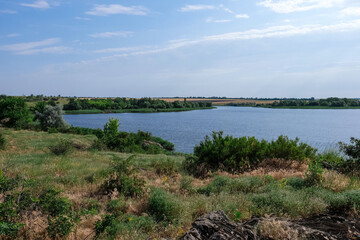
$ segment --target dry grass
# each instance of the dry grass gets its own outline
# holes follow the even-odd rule
[[[351,181],[351,180],[349,177],[331,170],[324,170],[322,177],[322,186],[327,189],[337,192],[341,192],[345,190],[349,185]]]
[[[305,172],[307,171],[308,166],[306,163],[302,163],[298,161],[293,161],[281,159],[269,159],[264,161],[259,164],[258,168],[252,171],[244,173],[243,176],[258,176],[260,177],[265,175],[269,175],[276,179],[280,179],[292,177],[297,177],[302,178],[305,176]]]
[[[262,220],[257,227],[261,238],[267,238],[277,240],[291,240],[304,239],[302,238],[301,238],[298,231],[290,227],[288,222],[286,221],[269,218],[271,219]]]

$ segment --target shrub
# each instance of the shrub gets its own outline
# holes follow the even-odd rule
[[[202,140],[199,145],[195,146],[194,151],[194,157],[188,157],[184,164],[185,168],[199,176],[206,174],[209,171],[225,170],[231,172],[242,172],[256,168],[261,161],[270,158],[280,158],[288,160],[295,160],[303,162],[305,160],[314,158],[317,150],[304,143],[299,143],[299,139],[291,140],[284,136],[281,136],[275,141],[268,142],[264,140],[259,141],[253,137],[245,137],[235,138],[231,136],[226,136],[224,137],[222,132],[213,132],[210,139],[208,135],[203,142]]]
[[[192,184],[193,180],[194,179],[190,176],[183,176],[180,183],[180,189],[183,190],[187,191],[187,192],[191,193],[195,192],[195,190]]]
[[[74,223],[72,218],[68,216],[58,216],[54,218],[49,217],[48,220],[48,226],[46,229],[48,233],[49,236],[53,239],[63,239],[70,234],[71,231],[74,226]]]
[[[320,159],[310,160],[307,172],[305,174],[305,180],[308,186],[311,186],[318,185],[321,183],[322,179],[323,168],[322,167],[322,159]]]
[[[288,178],[286,184],[297,190],[303,189],[303,188],[307,187],[306,182],[305,180],[297,177],[290,177],[292,178]]]
[[[68,198],[64,197],[60,197],[60,191],[57,190],[53,188],[49,188],[51,189],[45,190],[40,194],[39,199],[39,205],[43,212],[45,212],[51,216],[55,217],[63,215],[69,212],[70,208],[70,201]]]
[[[152,189],[149,199],[148,204],[148,211],[151,216],[158,222],[164,221],[165,222],[176,222],[178,219],[181,213],[181,207],[179,203],[177,202],[173,196],[161,189]]]
[[[339,146],[341,151],[345,153],[351,159],[358,161],[360,161],[360,139],[357,139],[353,137],[350,140],[350,144],[346,144],[342,142],[339,142]]]
[[[106,208],[107,212],[111,213],[116,215],[120,213],[125,213],[128,207],[128,204],[127,204],[125,199],[123,198],[119,198],[121,199],[115,199],[108,202]]]
[[[0,133],[0,150],[1,150],[5,149],[6,141],[6,140],[2,133]]]
[[[58,143],[49,147],[50,150],[53,154],[58,155],[65,155],[69,153],[73,150],[73,142],[71,140],[65,139],[61,139]]]
[[[0,121],[4,126],[8,127],[19,128],[23,128],[27,126],[31,121],[30,111],[29,110],[24,99],[23,98],[15,97],[5,97],[0,99]]]
[[[102,184],[100,188],[102,192],[108,194],[112,193],[115,189],[121,194],[126,197],[136,197],[141,196],[144,192],[145,181],[136,175],[136,170],[133,168],[132,163],[133,155],[125,160],[116,158],[114,160],[114,164],[111,170],[111,176]]]
[[[157,174],[160,175],[173,175],[176,171],[176,164],[174,160],[169,158],[168,158],[165,160],[159,159],[155,160],[152,162],[152,166],[154,167]]]
[[[54,106],[48,105],[44,106],[43,112],[40,112],[36,111],[35,114],[35,119],[38,119],[40,123],[41,128],[44,130],[48,130],[48,128],[65,129],[69,127],[69,125],[63,118],[63,114],[62,105],[58,104]]]

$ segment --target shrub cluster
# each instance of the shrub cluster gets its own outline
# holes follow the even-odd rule
[[[137,176],[136,170],[132,165],[132,157],[125,159],[114,158],[114,164],[110,172],[110,177],[100,186],[100,191],[106,194],[110,194],[115,190],[122,195],[126,197],[137,197],[141,196],[144,192],[145,181]]]
[[[50,150],[53,154],[58,155],[65,155],[69,153],[73,150],[74,146],[72,141],[67,139],[61,139],[59,142],[49,147]]]
[[[186,169],[195,174],[200,175],[206,174],[209,171],[223,170],[231,172],[241,172],[255,168],[263,160],[271,158],[279,158],[302,161],[303,162],[315,158],[317,150],[304,143],[300,143],[298,138],[292,140],[285,136],[280,136],[277,140],[269,142],[264,140],[259,141],[254,137],[243,137],[237,138],[230,136],[223,136],[223,132],[213,132],[211,136],[212,137],[206,136],[204,141],[201,141],[199,145],[195,146],[194,151],[194,156],[188,156],[184,164]]]
[[[118,119],[110,118],[108,123],[105,124],[103,131],[96,131],[95,133],[100,141],[95,144],[99,146],[105,145],[108,149],[123,152],[130,152],[147,153],[154,154],[161,153],[174,150],[174,144],[171,143],[158,137],[153,137],[151,133],[145,132],[139,130],[137,133],[119,132],[118,129],[120,125]]]
[[[158,222],[159,222],[163,221],[172,223],[177,221],[181,213],[181,207],[180,205],[174,197],[170,194],[161,189],[156,188],[151,191],[149,200],[148,205],[148,211],[151,216]]]

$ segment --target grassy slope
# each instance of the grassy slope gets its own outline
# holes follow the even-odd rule
[[[138,154],[134,160],[134,165],[138,168],[140,176],[146,180],[146,186],[161,188],[173,196],[181,207],[181,213],[178,217],[177,222],[172,224],[155,223],[149,231],[129,230],[133,239],[139,239],[167,237],[176,238],[189,229],[193,221],[199,216],[209,211],[222,209],[231,218],[237,220],[247,219],[254,215],[270,215],[294,218],[304,217],[327,212],[333,198],[341,192],[360,188],[359,180],[350,178],[333,172],[326,172],[322,188],[305,188],[297,190],[285,181],[279,181],[285,177],[298,176],[303,177],[307,167],[299,165],[293,169],[274,169],[265,167],[243,175],[232,175],[224,173],[216,173],[206,179],[194,179],[186,175],[181,168],[181,162],[185,160],[183,156],[143,155]],[[78,227],[77,235],[78,239],[83,239],[92,232],[95,222],[106,213],[106,205],[109,200],[108,197],[97,195],[97,189],[104,180],[103,174],[110,165],[114,155],[125,159],[132,155],[127,153],[103,152],[84,150],[76,150],[68,155],[59,157],[50,153],[48,147],[63,138],[70,139],[78,145],[85,148],[91,145],[95,138],[94,136],[83,136],[67,134],[49,134],[44,132],[18,131],[0,128],[8,143],[6,149],[0,152],[0,166],[7,168],[7,172],[12,175],[19,174],[39,181],[42,186],[52,186],[64,190],[63,194],[71,199],[75,206],[82,206],[91,201],[97,202],[100,206],[100,210],[96,215],[83,220]],[[146,215],[146,210],[148,194],[140,199],[128,199],[126,212],[137,216]],[[167,160],[173,162],[175,166],[174,170],[167,174],[157,174],[155,162],[163,162]],[[206,188],[205,186],[212,182],[216,175],[221,175],[226,181],[218,181]],[[85,179],[95,173],[95,182],[89,183]],[[183,184],[186,178],[191,180],[189,184]],[[198,193],[194,191],[202,187],[204,189]],[[118,239],[130,239],[124,235]],[[275,180],[265,174],[272,176],[280,180]],[[69,239],[75,239],[74,234]]]

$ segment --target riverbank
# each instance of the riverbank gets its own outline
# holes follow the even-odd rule
[[[211,172],[204,178],[196,178],[188,174],[182,166],[186,156],[176,155],[123,153],[105,150],[93,150],[92,146],[96,141],[96,137],[92,135],[85,136],[69,134],[38,132],[24,130],[0,129],[6,143],[4,150],[0,150],[1,180],[6,179],[5,183],[19,182],[19,185],[6,185],[6,193],[20,199],[21,207],[17,215],[0,216],[2,220],[22,223],[18,237],[26,239],[49,239],[52,233],[63,239],[95,239],[159,239],[163,238],[178,239],[190,230],[192,223],[199,217],[211,211],[222,210],[232,221],[243,222],[255,216],[264,216],[281,217],[292,221],[328,213],[334,210],[356,215],[360,206],[360,179],[324,169],[320,185],[313,187],[308,186],[304,180],[308,168],[307,163],[281,159],[265,161],[256,169],[250,170],[242,174],[232,174],[224,172]],[[71,151],[65,154],[57,155],[53,153],[54,146],[59,146],[62,138],[71,143]],[[126,185],[121,185],[122,181],[115,177],[114,170],[118,173],[126,172]],[[35,201],[29,205],[24,201],[32,201],[28,196]],[[276,223],[277,229],[281,229],[280,223]],[[19,191],[24,197],[18,198]],[[0,204],[5,207],[2,198]],[[12,194],[11,186],[15,187]]]
[[[96,109],[80,110],[66,110],[65,113],[66,115],[77,114],[96,114],[117,113],[148,113],[169,112],[181,112],[185,111],[204,110],[213,109],[216,107],[205,107],[201,108],[178,108],[158,109],[149,108],[137,109],[123,109],[103,110]]]
[[[321,106],[281,106],[263,105],[262,104],[256,105],[248,105],[238,104],[234,104],[230,103],[232,104],[228,104],[225,106],[236,107],[247,107],[262,108],[281,109],[340,109],[360,109],[360,107],[359,106],[349,107],[339,107]]]

